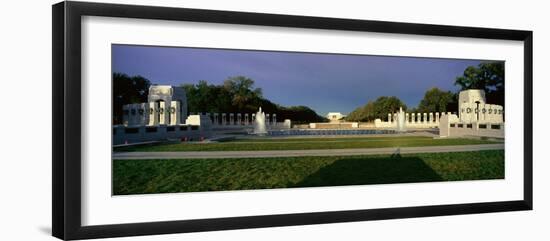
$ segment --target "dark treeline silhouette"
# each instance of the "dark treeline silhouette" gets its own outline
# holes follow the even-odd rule
[[[123,118],[123,112],[122,108],[124,104],[134,103],[138,103],[147,102],[148,89],[151,84],[149,80],[141,76],[129,76],[125,74],[121,73],[113,73],[113,95],[112,103],[113,113],[113,124],[122,124]]]

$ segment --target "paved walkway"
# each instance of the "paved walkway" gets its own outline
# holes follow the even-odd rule
[[[115,159],[193,159],[216,158],[247,158],[270,157],[288,157],[311,156],[340,156],[363,155],[390,154],[427,153],[450,152],[480,151],[483,150],[497,150],[504,149],[504,143],[498,144],[463,145],[449,146],[433,146],[409,147],[373,148],[351,149],[334,149],[312,150],[284,150],[262,151],[230,151],[176,152],[114,152],[112,156]]]

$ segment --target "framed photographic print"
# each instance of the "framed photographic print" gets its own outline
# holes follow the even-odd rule
[[[524,210],[532,210],[532,31],[526,31],[222,11],[78,2],[67,1],[53,5],[53,235],[62,239],[78,239],[267,227]]]

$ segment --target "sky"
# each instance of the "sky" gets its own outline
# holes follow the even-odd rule
[[[262,89],[264,98],[284,106],[304,105],[314,109],[319,115],[325,115],[329,112],[339,112],[346,114],[380,96],[397,96],[409,107],[416,107],[428,89],[435,87],[445,90],[458,91],[458,87],[454,85],[455,78],[462,75],[467,66],[477,66],[482,60],[473,60],[357,55],[314,53],[264,51],[147,46],[112,45],[112,71],[132,75],[140,75],[148,79],[154,84],[170,85],[195,84],[200,80],[205,80],[212,84],[220,84],[229,77],[242,75],[255,80],[255,86]]]

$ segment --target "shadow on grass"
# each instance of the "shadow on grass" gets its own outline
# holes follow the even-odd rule
[[[301,181],[290,186],[293,187],[309,187],[332,186],[375,184],[406,183],[417,182],[424,182],[441,181],[445,180],[435,172],[420,158],[416,157],[403,157],[397,153],[390,157],[372,158],[343,158],[331,164],[320,169],[316,172],[306,177]]]

